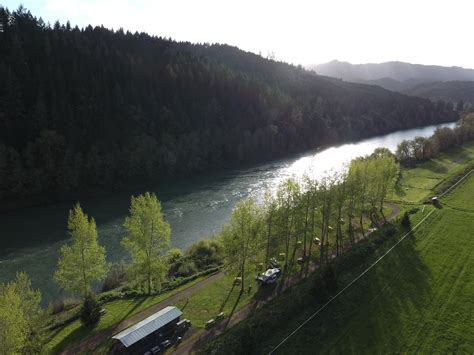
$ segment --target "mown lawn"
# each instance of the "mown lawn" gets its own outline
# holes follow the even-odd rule
[[[391,198],[395,200],[404,201],[414,203],[419,202],[430,195],[433,188],[449,176],[454,174],[459,171],[470,162],[474,162],[474,143],[470,143],[453,149],[446,153],[441,154],[440,157],[423,163],[414,168],[408,168],[403,170],[402,174],[403,178],[402,183],[397,192],[392,194]]]
[[[444,207],[435,211],[422,226],[406,239],[384,259],[319,315],[311,321],[275,353],[354,353],[359,354],[388,353],[474,353],[474,312],[473,308],[474,292],[474,198],[474,175],[443,199]],[[279,330],[272,339],[265,341],[262,349],[268,350],[286,336],[314,310],[306,310]],[[413,223],[422,218],[434,207],[427,207],[422,214],[421,208],[413,217]],[[351,281],[349,276],[344,282]],[[460,205],[464,210],[457,209]]]
[[[177,305],[183,312],[183,317],[192,320],[193,327],[200,328],[204,328],[206,321],[216,316],[222,310],[226,316],[239,310],[253,300],[255,293],[259,290],[253,278],[256,276],[249,274],[248,279],[252,285],[251,291],[248,293],[248,287],[245,288],[245,292],[240,295],[240,286],[232,287],[234,277],[227,275],[214,282],[207,285],[195,293],[188,299],[179,300]]]
[[[73,322],[46,335],[50,338],[44,350],[47,353],[58,353],[67,348],[68,346],[93,335],[100,331],[120,322],[133,315],[140,312],[189,287],[205,279],[207,277],[202,277],[168,292],[158,295],[150,297],[140,297],[119,299],[107,303],[102,307],[106,309],[106,313],[101,319],[99,323],[94,329],[90,330],[82,327],[79,320]]]
[[[247,280],[253,285],[249,293],[247,285],[244,293],[240,296],[240,285],[232,288],[234,277],[226,275],[196,291],[190,296],[178,300],[175,305],[183,311],[183,317],[191,319],[194,328],[204,328],[206,321],[213,318],[222,311],[227,315],[236,312],[253,300],[258,288],[254,280],[254,274],[249,274]],[[169,292],[151,297],[140,297],[129,299],[122,299],[111,301],[104,305],[107,312],[101,319],[99,324],[91,331],[82,327],[79,321],[75,321],[54,333],[46,348],[45,353],[58,353],[75,343],[124,320],[129,317],[148,308],[153,305],[204,279],[200,278],[192,282]],[[104,343],[99,345],[92,353],[105,353],[111,343],[107,339]]]

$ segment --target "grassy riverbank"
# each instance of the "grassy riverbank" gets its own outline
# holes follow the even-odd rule
[[[449,152],[441,153],[439,157],[422,163],[412,168],[406,168],[402,170],[402,178],[401,183],[396,192],[392,194],[391,198],[395,201],[409,203],[418,203],[427,197],[444,181],[451,176],[455,175],[466,167],[474,164],[474,143],[472,142],[451,149]]]
[[[470,330],[472,322],[472,300],[474,296],[474,240],[471,235],[474,228],[474,175],[447,198],[444,208],[433,213],[422,228],[418,229],[402,246],[395,249],[375,268],[344,294],[280,348],[277,353],[312,353],[316,349],[322,353],[405,353],[434,353],[471,353],[474,349],[474,334]],[[300,314],[276,333],[272,339],[265,342],[269,349],[275,345],[302,322],[314,309]],[[423,214],[419,211],[416,218],[421,218]]]
[[[280,347],[275,354],[330,353],[434,353],[472,353],[474,349],[474,334],[470,330],[472,322],[472,300],[474,296],[474,240],[471,235],[474,228],[474,173],[442,199],[443,209],[435,209],[428,219],[373,268]],[[432,206],[422,206],[420,202],[435,191],[438,186],[473,162],[474,146],[470,144],[453,150],[437,159],[403,171],[405,207],[412,210],[412,226],[419,222],[433,210]],[[246,352],[266,353],[271,350],[319,308],[321,304],[314,300],[309,304],[300,308],[257,342],[252,342],[250,335],[253,322],[246,321],[209,344],[205,351],[212,349],[225,354]],[[365,268],[355,268],[340,275],[339,284],[340,290],[357,276]],[[313,292],[310,285],[303,284],[293,287],[295,295]],[[266,305],[267,310],[273,307],[275,311],[285,307],[284,298]],[[236,347],[236,339],[240,339],[246,347]],[[400,231],[394,240],[402,237],[404,233]],[[285,300],[290,303],[294,297]]]
[[[212,318],[222,310],[227,314],[238,311],[253,300],[257,287],[253,287],[250,293],[246,292],[238,299],[238,287],[232,288],[232,276],[223,276],[186,295],[179,297],[180,293],[192,286],[202,282],[205,278],[200,278],[169,292],[157,296],[132,298],[115,300],[105,304],[106,313],[98,325],[91,331],[81,327],[79,321],[75,321],[59,329],[48,334],[49,339],[46,350],[50,353],[57,353],[73,345],[124,321],[128,318],[172,297],[178,307],[183,308],[184,316],[191,319],[195,328],[202,329],[208,319]],[[419,204],[422,200],[431,194],[435,188],[474,161],[474,143],[453,149],[450,153],[444,153],[440,158],[420,164],[417,168],[403,169],[401,185],[402,189],[391,197],[399,202],[402,207],[409,209],[419,206],[418,211],[412,217],[415,221],[425,215],[429,208],[425,210]],[[387,277],[394,269],[398,272],[405,268],[395,262],[392,267],[381,273],[379,277]],[[109,337],[104,337],[95,349],[99,351],[106,351]],[[455,206],[460,196],[456,198],[448,204]],[[390,215],[391,207],[386,207],[385,214]],[[413,253],[417,255],[418,251],[408,251],[408,254]],[[403,258],[399,255],[399,262],[403,264]],[[378,280],[373,280],[374,285],[380,284]],[[295,318],[292,324],[296,324],[299,318]],[[465,205],[465,200],[460,206]],[[279,337],[275,336],[274,341]],[[457,217],[452,217],[455,221]],[[271,342],[266,345],[270,346]]]

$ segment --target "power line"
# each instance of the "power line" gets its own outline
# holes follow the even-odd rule
[[[424,218],[399,240],[386,252],[372,264],[334,296],[330,299],[315,312],[302,323],[293,331],[286,337],[275,347],[269,352],[269,355],[273,354],[277,349],[281,347],[284,343],[301,329],[305,325],[315,317],[331,303],[340,295],[344,292],[375,266],[379,262],[386,256],[412,232],[422,224],[436,209],[432,209]],[[440,198],[446,194],[472,173],[474,170],[472,168],[469,172],[453,185],[439,196]]]
[[[439,196],[440,197],[444,196],[447,193],[456,186],[467,177],[474,171],[474,169],[471,169],[469,172],[453,185]]]
[[[301,324],[292,332],[286,337],[274,348],[269,352],[269,355],[273,354],[276,350],[280,347],[291,337],[296,333],[305,325],[323,310],[339,296],[355,283],[378,263],[396,247],[400,243],[413,231],[425,221],[435,210],[434,209],[429,213],[414,227],[400,239],[386,252],[380,257],[377,260],[354,279],[340,291],[330,299],[322,306]]]

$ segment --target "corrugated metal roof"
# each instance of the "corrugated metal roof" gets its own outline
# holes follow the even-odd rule
[[[172,306],[169,306],[152,315],[140,322],[111,337],[118,340],[126,347],[128,347],[135,343],[162,327],[181,316],[182,312],[176,307]]]

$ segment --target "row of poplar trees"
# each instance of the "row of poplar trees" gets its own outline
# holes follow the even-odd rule
[[[262,204],[258,204],[254,199],[250,197],[239,202],[233,212],[230,220],[223,228],[220,236],[224,245],[228,270],[241,277],[241,292],[246,288],[246,278],[256,269],[264,265],[277,256],[284,262],[283,274],[287,275],[298,259],[301,265],[301,272],[308,273],[311,260],[319,260],[320,265],[327,263],[333,250],[336,254],[340,254],[346,245],[352,245],[358,237],[367,235],[367,223],[376,228],[385,221],[384,204],[388,194],[395,186],[399,172],[399,164],[391,152],[384,148],[379,148],[371,155],[353,160],[346,171],[342,171],[318,180],[306,177],[300,183],[291,177],[280,184],[275,194],[267,193]],[[312,254],[319,251],[319,255]]]

